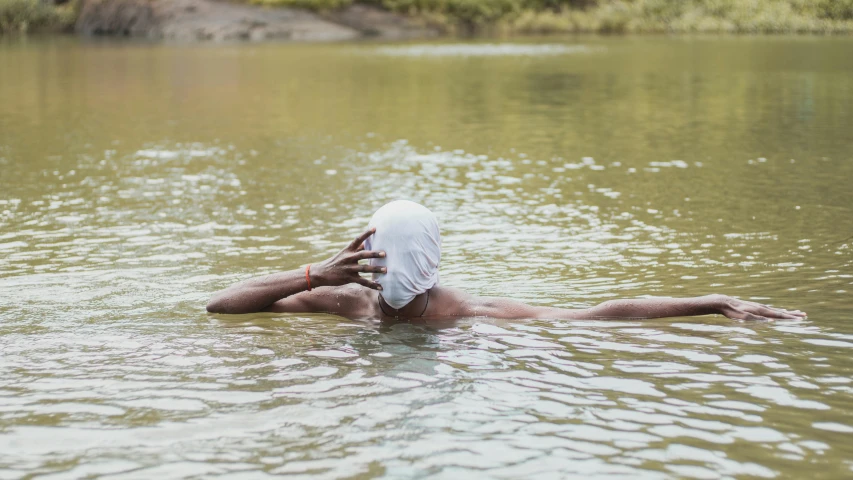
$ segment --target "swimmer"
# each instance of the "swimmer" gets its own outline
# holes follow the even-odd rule
[[[408,201],[394,201],[380,208],[373,216],[366,230],[340,252],[327,260],[298,269],[247,280],[220,291],[208,302],[207,309],[211,313],[238,314],[261,312],[294,313],[328,313],[351,319],[374,319],[385,320],[422,318],[428,321],[461,317],[488,317],[498,319],[614,320],[662,318],[718,314],[737,320],[796,320],[806,318],[805,312],[771,307],[722,295],[711,295],[689,298],[656,298],[607,301],[589,309],[569,309],[528,305],[511,299],[479,297],[457,289],[440,285],[438,271],[441,254],[439,227],[435,215],[424,206]],[[371,279],[360,274],[371,274]]]

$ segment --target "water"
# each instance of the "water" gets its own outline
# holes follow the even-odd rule
[[[853,306],[853,189],[853,61],[850,38],[581,38],[515,42],[411,44],[172,46],[47,40],[5,41],[0,50],[0,478],[263,478],[280,474],[316,478],[848,478],[853,475]],[[810,312],[805,322],[741,323],[718,317],[622,322],[493,321],[472,318],[438,325],[360,323],[322,315],[209,316],[202,308],[211,293],[238,280],[322,260],[360,231],[375,208],[397,197],[424,202],[439,215],[444,235],[443,283],[484,295],[509,296],[541,305],[579,307],[618,297],[723,293]]]

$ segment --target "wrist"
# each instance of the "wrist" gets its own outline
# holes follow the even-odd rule
[[[310,264],[310,269],[306,266],[307,276],[310,281],[310,286],[312,289],[324,286],[332,286],[329,281],[326,269],[322,264]]]
[[[727,295],[717,294],[712,294],[704,297],[708,303],[708,307],[716,313],[721,314],[725,308],[728,304],[730,299]]]

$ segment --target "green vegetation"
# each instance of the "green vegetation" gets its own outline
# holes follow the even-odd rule
[[[486,32],[532,34],[589,32],[612,33],[853,33],[853,0],[233,0],[264,5],[298,7],[321,11],[333,10],[355,3],[373,5],[388,10],[421,18],[449,33]],[[58,2],[51,0],[0,0],[0,32],[63,31],[72,29],[77,14],[76,1]]]
[[[511,30],[531,33],[574,32],[584,31],[624,33],[633,32],[772,33],[853,33],[853,0],[646,0],[620,1],[601,1],[592,8],[582,9],[561,8],[555,11],[543,11],[527,10],[508,21]]]
[[[506,33],[568,33],[575,32],[630,33],[697,32],[716,33],[853,33],[853,0],[243,0],[272,5],[284,5],[305,7],[317,10],[328,10],[356,3],[372,4],[393,11],[422,17],[448,31],[468,31],[495,30]]]
[[[73,25],[77,16],[75,2],[69,2],[58,7],[51,2],[46,2],[42,0],[0,0],[0,34],[4,33],[42,31],[62,31],[69,30]]]

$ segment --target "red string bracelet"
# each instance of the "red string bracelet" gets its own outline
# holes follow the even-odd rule
[[[310,276],[309,276],[311,264],[308,264],[305,271],[305,276],[307,283],[308,287],[308,291],[312,291],[312,288],[310,280]]]

